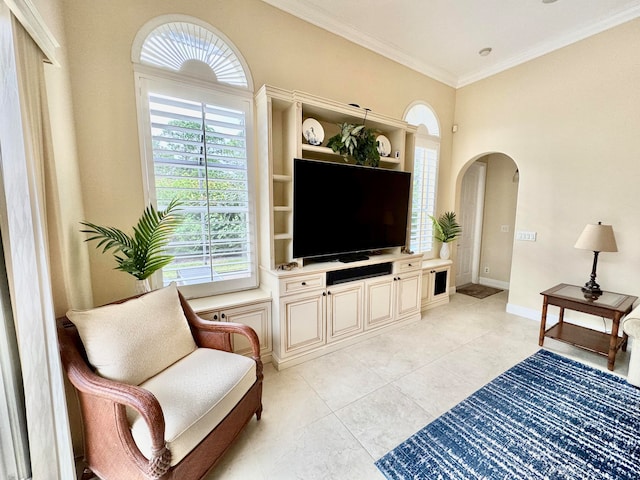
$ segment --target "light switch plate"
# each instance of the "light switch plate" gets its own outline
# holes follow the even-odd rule
[[[537,237],[537,232],[523,231],[517,231],[516,236],[516,240],[523,241],[530,241],[535,242]]]

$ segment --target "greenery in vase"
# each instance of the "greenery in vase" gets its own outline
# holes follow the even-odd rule
[[[158,270],[172,262],[174,257],[165,253],[164,249],[170,240],[176,228],[182,220],[178,214],[180,203],[176,198],[168,204],[165,210],[157,211],[151,204],[145,209],[134,230],[133,237],[114,227],[102,227],[89,222],[79,222],[86,227],[81,232],[91,234],[85,241],[98,240],[96,248],[103,247],[103,254],[112,249],[117,265],[116,269],[130,274],[139,280],[145,280]]]
[[[434,216],[430,216],[436,231],[435,238],[442,243],[448,243],[454,240],[461,235],[462,229],[456,220],[456,216],[455,212],[444,212],[437,220]]]
[[[355,125],[347,123],[339,124],[340,132],[328,140],[327,146],[337,153],[346,158],[351,156],[357,165],[365,165],[375,167],[379,165],[380,156],[374,130],[367,128],[363,125]]]

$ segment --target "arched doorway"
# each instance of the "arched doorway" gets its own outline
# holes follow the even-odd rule
[[[469,164],[460,182],[459,219],[464,231],[457,243],[456,275],[455,282],[456,287],[471,283],[475,283],[505,289],[509,287],[517,205],[519,178],[519,171],[514,159],[502,153],[490,153],[481,156]]]

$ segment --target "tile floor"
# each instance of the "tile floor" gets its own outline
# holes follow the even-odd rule
[[[480,300],[460,294],[453,294],[450,304],[429,310],[421,320],[390,333],[385,333],[338,351],[279,372],[270,364],[265,365],[262,419],[258,422],[254,418],[207,480],[366,479],[383,479],[373,462],[431,421],[455,405],[499,374],[538,350],[539,323],[506,313],[507,291]],[[606,370],[606,358],[546,338],[545,348]],[[615,373],[626,375],[628,360],[627,353],[619,352]]]

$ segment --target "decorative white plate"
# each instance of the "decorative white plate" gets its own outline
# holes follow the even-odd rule
[[[312,118],[307,118],[302,125],[302,129],[303,135],[308,144],[316,146],[321,145],[324,139],[324,130],[320,123],[316,120]]]
[[[377,145],[377,149],[380,155],[386,157],[390,155],[391,151],[391,145],[389,139],[383,135],[379,135],[376,139]]]

